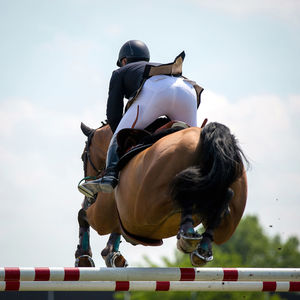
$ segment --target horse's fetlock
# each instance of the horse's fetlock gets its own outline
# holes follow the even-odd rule
[[[110,253],[113,251],[113,245],[109,244],[107,244],[107,245],[101,252],[101,256],[104,258]]]
[[[77,249],[75,253],[75,258],[77,258],[84,255],[88,255],[88,256],[92,257],[92,252],[90,247],[87,249],[82,248],[81,245],[77,245]]]
[[[203,239],[208,240],[208,238],[211,242],[214,241],[213,233],[211,232],[205,231],[202,235]]]

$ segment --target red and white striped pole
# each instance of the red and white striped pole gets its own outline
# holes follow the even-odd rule
[[[244,281],[184,281],[104,281],[43,281],[39,282],[35,281],[4,281],[0,283],[0,291],[246,291],[290,292],[300,292],[300,282],[278,282],[274,281],[270,282]]]
[[[36,268],[5,267],[0,269],[0,291],[260,291],[283,292],[293,292],[300,291],[300,268],[114,268],[56,268],[52,267]]]
[[[72,268],[54,267],[34,268],[6,267],[0,269],[0,281],[300,281],[300,268],[147,268],[149,267],[141,268]]]

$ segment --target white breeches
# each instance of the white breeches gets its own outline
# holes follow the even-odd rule
[[[124,115],[121,120],[114,134],[115,135],[122,129],[127,128],[131,128],[135,122],[134,128],[140,129],[144,129],[159,117],[165,115],[166,115],[172,120],[182,121],[191,126],[197,126],[197,99],[196,92],[193,86],[182,78],[163,75],[157,75],[148,79],[145,83],[140,94]]]

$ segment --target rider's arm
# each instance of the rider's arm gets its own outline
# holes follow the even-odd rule
[[[117,71],[114,71],[111,78],[109,88],[109,92],[106,111],[108,122],[113,132],[115,131],[122,117],[123,113],[124,99],[123,101],[124,95],[122,79],[120,75]]]

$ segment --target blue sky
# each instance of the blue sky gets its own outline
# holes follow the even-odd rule
[[[292,234],[300,237],[300,222],[298,217],[300,190],[299,128],[300,100],[300,3],[295,0],[218,1],[214,0],[160,1],[127,1],[125,6],[118,1],[36,1],[0,0],[0,195],[2,206],[0,216],[1,232],[0,265],[14,265],[31,266],[35,265],[68,266],[73,265],[73,256],[78,236],[76,216],[82,199],[75,186],[83,175],[80,158],[85,139],[79,129],[80,121],[96,128],[104,118],[108,84],[111,73],[115,69],[118,52],[123,43],[130,39],[142,39],[150,48],[151,60],[157,62],[168,62],[185,49],[184,75],[198,82],[205,90],[199,110],[199,125],[206,116],[211,121],[219,121],[229,126],[236,135],[250,160],[252,166],[248,173],[249,183],[249,194],[246,213],[258,215],[267,233],[272,234],[279,233],[284,240]],[[173,255],[176,239],[166,240],[165,246],[158,248],[134,247],[123,242],[121,249],[132,265],[136,265],[144,253],[156,259],[162,254]],[[106,237],[99,237],[93,232],[92,243],[97,266],[103,266],[99,253],[106,241]]]

